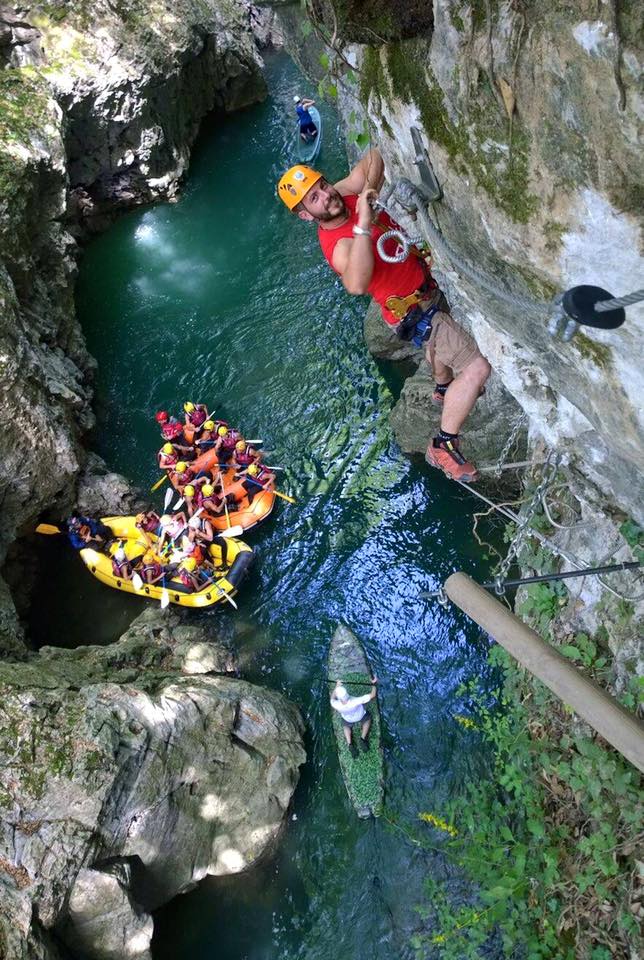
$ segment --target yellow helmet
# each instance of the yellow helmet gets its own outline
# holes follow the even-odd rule
[[[182,562],[181,566],[187,571],[192,572],[196,569],[197,565],[196,560],[192,557],[186,557]]]
[[[195,489],[193,485],[191,484],[187,484],[184,488],[183,492],[184,496],[193,497],[195,493]]]
[[[202,486],[202,493],[204,497],[208,497],[212,495],[214,491],[213,485],[207,483]]]
[[[174,449],[171,443],[167,442],[169,443],[164,444],[162,448],[163,453],[167,455],[169,455],[173,453]]]
[[[305,165],[297,164],[289,169],[281,178],[278,183],[278,195],[291,211],[295,208],[317,181],[321,179],[322,174]]]
[[[246,442],[242,439],[236,442],[235,449],[242,452],[245,450],[246,446]]]
[[[257,476],[259,472],[259,470],[256,464],[252,464],[248,467],[248,471],[247,471],[250,476]]]
[[[228,428],[224,426],[220,426],[217,431],[218,435],[221,437],[225,437],[228,433]]]
[[[203,425],[204,429],[210,431],[214,430],[215,424],[213,420],[209,419],[205,421]]]
[[[194,412],[195,408],[195,407],[194,403],[190,402],[186,402],[183,404],[183,408],[186,413],[190,413]]]
[[[184,473],[187,469],[187,463],[183,461],[180,461],[176,463],[175,469],[177,473]]]
[[[147,564],[151,563],[156,562],[156,558],[155,554],[151,551],[147,551],[143,556],[143,562]]]

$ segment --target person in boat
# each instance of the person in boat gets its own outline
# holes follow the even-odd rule
[[[275,480],[275,475],[268,470],[265,466],[260,463],[251,463],[243,473],[245,477],[242,482],[242,486],[245,490],[248,497],[249,504],[251,504],[255,495],[259,493],[261,488],[266,488],[271,482]]]
[[[211,523],[207,516],[201,513],[198,516],[191,516],[188,522],[189,536],[193,542],[207,544],[212,543],[214,536],[214,531]]]
[[[217,480],[217,484],[206,482],[197,493],[197,497],[198,507],[200,507],[209,514],[216,516],[224,512],[224,497],[221,482]]]
[[[209,418],[207,407],[203,404],[195,404],[188,401],[183,404],[185,415],[185,426],[195,434],[201,431],[202,426]]]
[[[173,470],[180,461],[187,462],[195,458],[194,450],[190,447],[182,446],[166,442],[158,452],[158,464],[160,469]]]
[[[357,697],[351,697],[340,679],[338,679],[330,697],[331,707],[339,713],[342,719],[344,736],[353,759],[358,758],[358,751],[352,740],[352,729],[355,724],[360,724],[360,735],[359,742],[361,748],[364,752],[368,751],[369,745],[368,738],[372,720],[371,715],[365,705],[376,697],[376,690],[377,678],[373,676],[371,691],[367,694]]]
[[[113,538],[113,531],[99,520],[74,513],[65,522],[69,541],[75,549],[91,548],[103,551]]]
[[[413,248],[403,262],[387,263],[378,255],[377,242],[384,231],[400,228],[384,211],[375,216],[372,206],[384,181],[384,166],[380,152],[372,148],[351,170],[346,177],[332,185],[320,173],[302,164],[290,168],[278,182],[278,196],[300,219],[316,224],[323,254],[350,294],[370,294],[380,305],[384,321],[402,338],[423,347],[436,381],[432,401],[442,409],[440,429],[426,450],[426,461],[455,479],[468,482],[478,479],[476,467],[461,453],[459,433],[481,393],[491,371],[490,364],[480,352],[473,338],[452,319],[448,303],[433,277],[420,251]],[[391,237],[385,244],[385,254],[396,254],[397,242]]]
[[[236,467],[235,474],[237,476],[243,471],[247,470],[250,464],[259,462],[262,456],[261,451],[255,449],[246,443],[243,438],[236,442],[234,452],[232,464]]]
[[[169,416],[168,411],[159,411],[155,414],[155,418],[160,427],[163,439],[167,441],[174,441],[178,442],[184,439],[183,426],[177,418]]]
[[[293,98],[295,109],[298,117],[300,137],[304,142],[309,143],[314,140],[318,132],[317,127],[309,111],[310,107],[315,106],[315,101],[309,98],[302,98],[296,94]]]
[[[195,446],[199,447],[201,452],[203,452],[216,444],[217,440],[217,422],[212,419],[207,419],[203,424],[199,439],[195,440]]]
[[[201,589],[199,573],[199,566],[194,556],[188,556],[180,562],[175,574],[176,578],[186,587],[189,592],[195,592]]]
[[[135,526],[144,533],[151,533],[156,534],[159,526],[160,516],[154,511],[148,511],[144,512],[141,512],[135,516]]]
[[[166,514],[160,517],[160,531],[158,547],[159,554],[166,544],[169,544],[178,539],[187,526],[187,519],[185,513],[182,511],[172,515]]]
[[[121,542],[112,555],[112,572],[115,577],[124,580],[131,580],[133,574],[132,561],[128,559],[127,554]]]
[[[234,454],[236,442],[240,439],[240,434],[236,429],[227,427],[222,425],[217,430],[218,438],[214,448],[216,454],[220,463],[227,463]]]
[[[166,575],[166,571],[155,555],[153,551],[147,551],[143,556],[139,572],[142,579],[147,584],[152,585],[163,579]]]
[[[179,460],[174,467],[169,469],[168,475],[171,483],[182,493],[183,487],[194,480],[194,473],[185,460]]]

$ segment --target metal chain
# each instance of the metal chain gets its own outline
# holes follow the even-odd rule
[[[524,512],[520,515],[516,530],[505,557],[501,563],[494,577],[495,591],[501,597],[505,592],[504,582],[511,566],[529,533],[529,527],[548,488],[555,479],[559,463],[559,456],[548,457],[545,463],[542,478],[536,487]]]
[[[514,424],[506,442],[500,454],[497,462],[492,472],[494,477],[498,479],[501,475],[503,467],[518,436],[527,419],[525,412],[522,411],[515,419]]]
[[[620,307],[624,307],[644,300],[644,288],[631,294],[600,301],[593,306],[596,313],[606,312]]]

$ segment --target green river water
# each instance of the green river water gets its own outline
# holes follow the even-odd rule
[[[457,613],[418,597],[455,568],[482,575],[488,568],[470,533],[475,502],[439,474],[400,455],[387,422],[401,379],[391,364],[378,367],[366,351],[361,328],[367,299],[349,297],[322,259],[314,229],[291,217],[275,197],[275,181],[288,163],[293,131],[292,94],[307,90],[293,63],[281,54],[266,63],[271,94],[265,103],[231,116],[206,120],[180,202],[132,212],[88,246],[82,261],[77,294],[78,309],[91,352],[98,358],[96,448],[109,464],[146,489],[156,480],[155,454],[160,444],[153,414],[159,407],[178,412],[184,399],[201,401],[274,451],[268,460],[288,467],[282,487],[297,497],[297,506],[280,503],[270,521],[247,536],[258,552],[255,566],[239,595],[239,612],[220,608],[199,613],[239,654],[242,676],[282,691],[299,705],[307,724],[308,760],[294,799],[293,810],[276,850],[247,875],[207,880],[157,913],[153,949],[156,960],[327,960],[339,953],[351,960],[405,956],[410,935],[424,926],[415,908],[423,899],[423,877],[440,874],[461,887],[440,855],[415,848],[385,821],[358,821],[350,807],[340,777],[329,715],[325,663],[330,636],[340,620],[360,634],[379,678],[387,771],[386,806],[400,822],[418,830],[418,811],[441,812],[443,801],[487,766],[479,741],[453,721],[466,708],[455,690],[476,675],[491,686],[494,680],[486,661],[488,642]],[[142,608],[144,601],[109,590],[88,576],[73,553],[52,539],[44,548],[57,561],[50,620],[34,628],[43,642],[110,642]],[[322,104],[326,135],[319,162],[331,180],[345,174],[347,161],[334,109]],[[68,588],[66,600],[55,589],[63,580]]]

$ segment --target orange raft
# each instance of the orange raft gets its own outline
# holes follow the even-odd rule
[[[225,511],[218,515],[205,513],[215,530],[223,530],[230,526],[239,525],[245,530],[249,530],[270,516],[275,502],[274,482],[270,481],[264,490],[258,489],[251,503],[240,482],[233,480],[234,469],[223,465],[222,474],[224,495],[234,493],[237,501],[234,509],[228,508],[228,520]],[[196,473],[203,472],[211,473],[217,479],[220,467],[215,450],[208,450],[188,464],[190,469]],[[179,493],[180,489],[177,484],[173,484]]]

